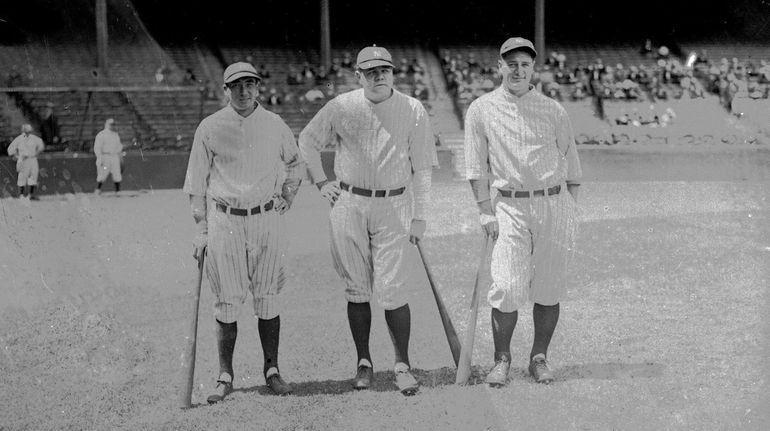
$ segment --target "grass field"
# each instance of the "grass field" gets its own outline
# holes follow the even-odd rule
[[[475,385],[453,386],[455,370],[430,289],[414,252],[410,267],[413,272],[411,359],[423,388],[416,397],[401,397],[392,381],[392,349],[380,308],[374,307],[372,345],[376,382],[372,391],[353,393],[348,382],[355,370],[355,355],[346,320],[341,284],[330,264],[326,222],[327,206],[312,187],[303,187],[288,218],[290,280],[285,295],[280,353],[281,371],[296,393],[283,399],[268,395],[261,373],[261,356],[255,319],[243,314],[235,356],[236,392],[224,402],[210,407],[204,401],[218,370],[211,314],[212,294],[205,283],[203,289],[193,410],[176,409],[179,358],[189,317],[195,272],[190,243],[194,231],[186,200],[180,191],[124,192],[121,197],[80,195],[50,196],[29,205],[10,199],[0,200],[0,349],[0,430],[35,429],[118,429],[433,430],[540,429],[553,430],[770,429],[768,259],[770,255],[770,216],[766,172],[759,168],[747,178],[724,181],[722,173],[713,172],[714,182],[696,166],[683,166],[684,181],[671,174],[662,181],[623,178],[623,169],[605,164],[601,156],[593,155],[595,164],[604,168],[581,187],[578,253],[570,270],[571,280],[549,356],[558,380],[550,386],[534,385],[525,370],[532,337],[531,310],[523,310],[512,344],[513,364],[508,387],[492,390],[479,382],[493,364],[488,305],[481,306],[473,365]],[[465,182],[444,180],[435,183],[425,250],[459,334],[464,334],[481,238],[469,188]],[[725,161],[723,169],[741,169]]]

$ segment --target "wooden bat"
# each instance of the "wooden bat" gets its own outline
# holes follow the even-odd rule
[[[442,298],[437,288],[433,278],[432,273],[428,264],[421,246],[421,241],[417,241],[416,245],[419,253],[438,308],[439,313],[445,333],[453,358],[455,364],[457,367],[460,356],[461,345],[450,316],[447,311]]]
[[[477,270],[472,298],[469,322],[462,346],[460,358],[457,367],[456,379],[455,383],[461,385],[467,384],[469,378],[471,374],[471,362],[476,329],[476,324],[479,304],[480,284],[482,271],[487,257],[490,238],[488,235],[484,235],[484,243],[480,258],[479,266]]]
[[[179,407],[182,409],[187,409],[191,407],[193,383],[194,377],[197,339],[198,319],[201,287],[202,283],[205,253],[204,247],[198,260],[198,269],[197,282],[193,294],[193,314],[190,320],[190,324],[185,338],[186,342],[181,357],[181,369],[180,373],[181,379],[181,387],[179,401]]]

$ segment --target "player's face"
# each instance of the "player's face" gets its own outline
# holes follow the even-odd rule
[[[389,66],[378,66],[364,70],[357,71],[360,85],[364,88],[365,92],[370,99],[379,100],[383,100],[387,98],[391,95],[394,80],[393,73],[393,68]]]
[[[526,51],[515,50],[506,54],[499,61],[499,68],[503,83],[507,90],[520,97],[528,91],[534,68],[534,58]]]
[[[230,101],[231,105],[236,112],[247,115],[251,113],[255,107],[255,103],[258,95],[258,91],[259,83],[257,79],[253,78],[242,78],[225,85],[225,92]]]

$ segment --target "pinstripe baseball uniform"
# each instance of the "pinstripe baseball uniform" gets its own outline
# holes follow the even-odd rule
[[[20,188],[26,185],[32,186],[36,186],[38,182],[39,168],[37,155],[44,150],[44,145],[42,140],[38,137],[32,134],[26,134],[22,133],[13,140],[7,149],[8,156],[17,156],[16,167],[18,173],[17,184]]]
[[[223,323],[235,322],[249,290],[252,294],[255,315],[262,319],[271,319],[279,314],[278,296],[285,282],[285,274],[282,260],[285,246],[282,217],[273,208],[273,199],[281,194],[282,186],[290,181],[298,185],[303,172],[296,143],[292,132],[279,116],[259,106],[245,119],[229,105],[203,120],[196,131],[183,189],[185,193],[207,197],[208,243],[207,247],[206,274],[216,298],[214,314],[216,319]],[[251,215],[237,215],[238,210],[251,210]]]
[[[112,175],[113,182],[122,182],[122,177],[120,165],[123,147],[118,133],[109,129],[105,124],[105,128],[96,135],[94,143],[94,152],[96,156],[97,170],[97,182],[101,183],[106,180],[107,176]]]
[[[495,214],[499,224],[499,236],[494,248],[491,265],[493,285],[487,297],[491,306],[504,312],[513,312],[529,301],[544,305],[556,305],[566,292],[566,265],[573,252],[576,227],[576,203],[566,187],[567,181],[574,182],[582,175],[570,121],[566,112],[560,104],[532,89],[519,98],[501,87],[475,100],[468,109],[465,122],[466,175],[468,179],[489,179],[492,187],[499,190],[494,204]]]
[[[419,101],[394,90],[391,97],[380,103],[373,103],[366,98],[362,88],[338,96],[323,107],[301,133],[299,143],[303,158],[307,162],[312,181],[317,183],[326,179],[321,164],[320,151],[329,146],[336,148],[334,172],[344,190],[330,213],[331,251],[335,268],[346,285],[346,300],[355,303],[369,302],[373,292],[379,304],[387,310],[406,305],[406,274],[403,268],[403,261],[409,237],[409,228],[412,218],[424,219],[424,204],[414,207],[414,202],[424,202],[427,196],[414,198],[411,187],[413,172],[431,169],[437,162],[435,149],[427,112]],[[369,190],[387,190],[388,197],[369,197],[353,193],[353,187]]]

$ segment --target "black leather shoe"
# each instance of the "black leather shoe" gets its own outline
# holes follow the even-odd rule
[[[371,386],[373,378],[373,367],[363,366],[363,365],[358,367],[356,375],[353,381],[353,385],[354,389],[359,390],[369,389]]]
[[[531,362],[529,368],[530,375],[534,378],[536,382],[541,383],[548,384],[554,380],[554,376],[547,363],[544,354],[538,354],[533,357]]]
[[[289,385],[281,378],[280,374],[276,373],[269,376],[266,379],[267,386],[277,395],[281,396],[291,394],[292,391]]]
[[[232,379],[227,373],[223,373],[217,381],[217,384],[214,390],[214,392],[207,397],[207,401],[210,405],[221,401],[228,395],[233,391]]]

